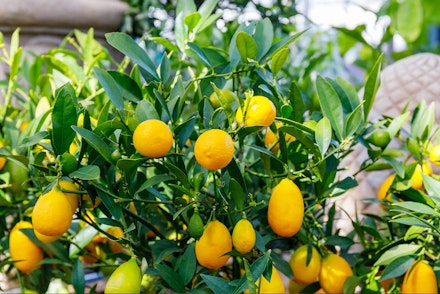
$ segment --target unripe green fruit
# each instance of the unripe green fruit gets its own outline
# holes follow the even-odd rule
[[[196,239],[198,239],[202,236],[204,229],[204,225],[202,219],[199,214],[198,212],[194,212],[194,213],[190,219],[188,225],[188,230],[190,234],[190,236]]]

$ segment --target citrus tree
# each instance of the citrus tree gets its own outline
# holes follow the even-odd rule
[[[93,39],[93,29],[86,33],[75,31],[65,42],[75,46],[75,51],[62,46],[31,60],[24,59],[16,31],[10,50],[3,49],[2,61],[10,66],[8,80],[4,85],[5,103],[2,109],[2,156],[4,163],[1,179],[4,188],[1,192],[1,246],[6,249],[2,265],[5,272],[16,271],[23,288],[45,292],[53,279],[60,279],[82,294],[86,287],[85,273],[96,270],[109,276],[106,293],[171,290],[177,292],[251,293],[287,291],[281,277],[289,278],[291,291],[351,292],[380,279],[371,273],[381,268],[375,265],[356,266],[362,255],[347,253],[355,242],[354,235],[363,236],[368,232],[365,225],[348,236],[342,236],[333,223],[338,206],[332,200],[357,184],[353,176],[340,179],[341,162],[360,140],[370,152],[372,161],[365,164],[373,170],[386,155],[388,143],[367,144],[367,138],[377,129],[387,129],[390,139],[396,137],[404,122],[402,118],[391,119],[380,125],[373,125],[367,120],[378,85],[381,59],[377,60],[366,81],[364,94],[360,98],[352,85],[341,78],[332,79],[318,75],[314,82],[319,108],[309,108],[301,88],[282,70],[291,60],[290,48],[304,32],[281,38],[275,37],[272,23],[267,19],[239,26],[224,48],[212,47],[206,40],[218,15],[212,14],[218,1],[206,1],[198,8],[190,1],[178,1],[175,22],[175,41],[159,37],[146,38],[137,42],[123,32],[106,34],[108,44],[123,54],[123,61],[114,61],[105,49]],[[145,47],[154,48],[154,58],[146,52]],[[32,243],[32,250],[21,250]]]

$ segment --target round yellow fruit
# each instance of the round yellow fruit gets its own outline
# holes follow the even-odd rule
[[[304,208],[303,197],[301,192],[294,182],[288,179],[283,179],[280,183],[275,186],[270,197],[268,207],[268,222],[273,231],[278,235],[284,237],[290,237],[296,234],[301,228],[304,216]]]
[[[390,188],[395,178],[395,177],[394,173],[386,178],[379,188],[377,194],[377,199],[382,201],[387,200],[389,200],[391,197],[391,193],[389,193]]]
[[[256,234],[254,228],[252,224],[249,220],[245,219],[241,219],[235,224],[232,234],[232,239],[233,245],[236,250],[242,254],[245,254],[252,250],[255,245],[256,239]]]
[[[326,293],[343,293],[344,284],[348,277],[352,276],[353,274],[352,270],[348,262],[342,257],[335,254],[331,253],[325,257],[324,257],[321,263],[321,269],[319,277],[319,281],[321,286]]]
[[[133,143],[136,150],[142,155],[146,157],[153,158],[157,158],[165,156],[170,150],[174,142],[173,135],[167,124],[159,120],[154,119],[150,119],[142,122],[137,126],[133,134]]]
[[[37,239],[46,244],[54,241],[60,238],[61,236],[62,235],[54,236],[47,236],[42,234],[35,230],[34,229],[34,234],[37,238]]]
[[[423,261],[416,261],[408,270],[405,275],[401,288],[402,293],[438,293],[438,286],[436,276],[431,266]]]
[[[415,169],[413,174],[410,179],[412,182],[412,188],[419,190],[423,189],[423,181],[422,174],[428,175],[428,176],[432,175],[432,169],[428,162],[424,161],[422,165],[418,164],[417,165]]]
[[[229,258],[229,256],[224,254],[232,250],[232,239],[230,234],[226,226],[218,220],[213,221],[209,222],[199,240],[196,241],[195,248],[196,257],[199,264],[209,269],[217,269],[225,265]]]
[[[79,203],[79,194],[72,192],[66,192],[69,191],[78,191],[79,189],[78,185],[73,182],[66,180],[60,180],[59,183],[58,183],[62,190],[66,190],[63,192],[72,209],[72,214],[75,212],[78,207]]]
[[[35,230],[44,235],[49,236],[59,236],[65,233],[69,228],[72,221],[72,207],[63,192],[54,188],[47,193],[39,197],[33,210],[32,217],[32,221]]]
[[[262,293],[260,294],[267,293],[265,294],[280,293],[285,293],[286,290],[283,282],[277,270],[273,265],[272,267],[272,271],[270,281],[270,283],[263,275],[261,280],[260,277],[256,282],[257,287],[259,287],[257,293]]]
[[[276,109],[272,101],[267,98],[263,96],[254,96],[251,97],[244,114],[242,109],[238,108],[236,115],[236,120],[239,125],[243,125],[247,127],[252,126],[258,126],[267,127],[271,125],[274,121],[276,116]]]
[[[429,153],[429,156],[430,162],[436,165],[439,165],[440,167],[440,144],[439,144],[432,147]]]
[[[141,272],[139,268],[135,259],[131,258],[130,260],[122,264],[112,273],[107,282],[104,292],[105,294],[109,294],[116,293],[114,294],[127,293],[140,293],[142,283],[142,279]]]
[[[270,128],[268,128],[265,134],[264,141],[266,148],[272,148],[270,149],[272,152],[276,152],[279,150],[279,146],[278,139],[279,141],[278,133],[274,133]],[[289,134],[286,134],[285,137],[286,144],[288,144],[291,142],[295,141],[295,137]],[[276,122],[276,127],[277,129],[281,127],[283,123],[279,122]]]
[[[43,250],[38,246],[31,241],[21,229],[31,229],[33,228],[31,223],[26,221],[20,221],[15,225],[11,231],[9,238],[9,247],[11,258],[14,262],[15,267],[22,272],[27,273],[33,272],[32,271],[41,267],[40,263],[43,259]]]
[[[6,157],[1,156],[0,159],[0,170],[2,170],[3,169],[5,165],[7,160]],[[0,148],[4,147],[3,146],[3,144],[0,140]]]
[[[194,149],[194,153],[196,160],[200,165],[208,170],[212,171],[224,168],[232,161],[234,154],[234,146],[233,141],[230,135],[226,132],[222,130],[218,129],[212,129],[205,132],[199,136],[195,143]]]
[[[302,245],[294,251],[290,259],[289,263],[291,267],[294,277],[295,281],[304,284],[309,284],[314,282],[318,280],[319,275],[321,267],[321,258],[317,250],[313,246],[311,249],[311,256],[312,257],[308,258],[308,245]],[[309,262],[307,262],[309,258]]]
[[[305,285],[296,281],[294,278],[293,280],[289,280],[288,289],[288,293],[291,294],[297,294],[302,293],[303,289],[308,285]]]

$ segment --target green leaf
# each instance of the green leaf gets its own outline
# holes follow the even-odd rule
[[[399,2],[397,10],[396,28],[399,34],[409,43],[416,41],[419,37],[423,29],[424,22],[423,13],[423,8],[420,0],[403,0]]]
[[[239,32],[236,37],[236,45],[239,53],[243,61],[246,63],[250,60],[248,59],[253,59],[257,56],[258,49],[257,45],[254,39],[250,35],[245,32]]]
[[[173,176],[165,174],[160,174],[150,178],[141,185],[136,192],[136,194],[150,187],[175,179]]]
[[[76,258],[74,262],[72,274],[72,283],[76,293],[84,293],[85,287],[85,274],[82,263],[79,259],[80,258]]]
[[[231,197],[234,202],[239,210],[242,210],[245,202],[246,196],[241,185],[239,184],[237,180],[233,179],[231,179],[229,185],[229,190],[231,194]]]
[[[162,37],[151,37],[150,40],[155,42],[161,45],[167,49],[168,51],[172,52],[176,52],[179,50],[177,46],[173,44],[170,40]]]
[[[315,133],[315,139],[317,143],[319,149],[321,153],[322,157],[324,157],[330,145],[331,140],[332,136],[332,131],[330,122],[328,118],[324,117],[317,123]]]
[[[258,47],[258,52],[256,58],[258,60],[260,60],[269,50],[271,48],[274,36],[274,29],[272,23],[269,18],[264,18],[262,21],[258,21],[257,25],[256,26],[254,37],[256,43]]]
[[[151,119],[155,119],[160,120],[160,117],[157,111],[152,103],[148,100],[142,100],[137,104],[135,112],[136,113],[136,117],[140,122]]]
[[[159,67],[159,72],[162,83],[165,84],[169,81],[171,74],[171,67],[170,60],[166,54],[163,54]]]
[[[273,55],[271,62],[271,71],[273,75],[274,79],[285,64],[285,63],[290,52],[290,49],[288,48],[283,48]]]
[[[52,114],[52,141],[51,141],[55,154],[58,155],[62,154],[68,150],[72,142],[75,137],[75,133],[71,127],[76,125],[78,119],[77,110],[77,102],[75,92],[71,84],[67,83],[61,87],[56,91],[56,96]]]
[[[112,32],[105,35],[107,42],[116,49],[130,58],[133,62],[138,64],[148,75],[146,77],[147,81],[159,81],[159,78],[156,72],[155,66],[144,50],[127,34],[119,32]]]
[[[100,177],[100,170],[98,166],[94,165],[89,165],[80,168],[77,170],[69,174],[69,177],[78,179],[83,180],[98,180]]]
[[[198,12],[194,12],[189,14],[184,17],[184,22],[187,27],[188,27],[188,31],[192,31],[199,23],[201,19],[201,14]]]
[[[143,96],[142,91],[139,85],[133,78],[126,74],[122,72],[111,70],[106,72],[114,79],[114,80],[123,98],[125,98],[130,101],[135,102],[137,102],[142,99]]]
[[[158,270],[160,274],[161,278],[163,278],[170,288],[175,291],[179,293],[181,293],[185,292],[185,285],[182,279],[178,273],[177,273],[172,269],[166,265],[164,264],[157,264],[156,267]]]
[[[390,220],[390,222],[395,223],[397,223],[409,226],[417,226],[423,228],[427,228],[431,227],[431,225],[423,221],[422,219],[414,217],[400,217],[398,218],[397,218]]]
[[[363,120],[361,108],[361,104],[359,104],[347,117],[346,129],[345,129],[347,137],[349,137],[358,132],[362,130],[363,122]]]
[[[161,262],[167,257],[174,253],[179,252],[183,251],[182,250],[181,248],[177,246],[175,242],[170,240],[163,239],[155,242],[151,245],[151,247],[154,263],[157,264]]]
[[[373,68],[369,74],[365,85],[364,93],[363,97],[364,107],[364,121],[367,121],[367,119],[373,105],[375,99],[376,93],[380,85],[380,77],[381,65],[383,54],[381,54],[374,64]]]
[[[394,118],[389,125],[387,129],[388,133],[389,133],[391,138],[394,138],[400,130],[407,122],[410,114],[409,112],[405,112],[399,116]]]
[[[189,244],[185,251],[185,252],[180,259],[180,262],[178,268],[179,273],[182,278],[185,285],[192,281],[193,278],[196,270],[197,264],[197,262],[195,254],[195,243],[190,243],[192,244]]]
[[[285,48],[294,41],[298,39],[301,35],[305,33],[308,30],[304,30],[304,31],[298,33],[291,36],[287,37],[284,38],[272,45],[267,53],[266,53],[264,57],[260,59],[260,61],[261,63],[270,58],[281,49]]]
[[[375,263],[374,265],[378,266],[381,265],[387,265],[389,264],[398,258],[403,256],[410,255],[414,254],[422,248],[422,246],[421,245],[413,244],[400,244],[389,249],[383,253]]]
[[[203,280],[211,291],[212,291],[216,294],[232,293],[233,288],[225,279],[218,277],[205,274],[201,274],[200,276],[201,276]]]
[[[353,245],[354,245],[354,241],[351,238],[342,236],[334,235],[330,236],[329,236],[325,242],[325,245],[330,246],[337,246],[341,247],[341,249],[345,251],[346,250]]]
[[[122,95],[120,90],[116,82],[113,78],[108,72],[103,69],[96,67],[95,66],[94,70],[97,77],[100,83],[104,89],[118,111],[121,115],[123,118],[124,116],[124,103]]]
[[[200,59],[207,67],[211,68],[212,66],[212,65],[205,53],[200,46],[193,42],[188,42],[188,46]]]
[[[318,96],[324,116],[328,118],[337,138],[341,140],[344,138],[344,121],[342,107],[341,102],[336,92],[327,80],[318,75],[316,82],[316,85],[318,93]]]
[[[437,180],[423,173],[422,174],[423,182],[424,186],[427,191],[429,195],[434,196],[433,199],[436,201],[437,205],[440,205],[438,198],[440,198],[440,182]]]
[[[380,281],[384,281],[385,280],[399,277],[403,275],[409,268],[413,263],[415,259],[414,255],[404,255],[394,260],[389,264],[387,265],[383,271],[381,276]]]
[[[358,286],[362,281],[363,277],[353,276],[351,276],[347,278],[344,283],[343,292],[344,294],[355,293]]]
[[[255,282],[260,276],[261,276],[268,266],[270,262],[270,260],[271,250],[267,250],[265,254],[252,263],[251,267],[252,277]],[[247,277],[243,276],[238,282],[236,287],[232,293],[235,294],[242,293],[248,287],[247,282]]]
[[[77,134],[78,134],[108,162],[113,164],[113,161],[111,157],[112,149],[97,135],[91,131],[77,126],[72,126],[72,127]]]
[[[201,20],[198,25],[196,31],[196,32],[200,32],[204,30],[204,29],[212,24],[220,15],[212,15],[213,12],[217,5],[219,1],[220,0],[206,0],[204,1],[203,1],[198,10],[198,11],[201,16]]]
[[[428,215],[433,216],[439,217],[440,213],[435,210],[429,206],[425,204],[411,201],[404,201],[406,202],[401,202],[393,203],[392,207],[398,207],[406,209],[410,211],[411,211]]]

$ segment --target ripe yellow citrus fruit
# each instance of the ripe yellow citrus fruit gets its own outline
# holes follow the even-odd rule
[[[106,231],[116,239],[124,238],[125,236],[124,232],[121,227],[120,227],[114,226],[116,227],[111,227]],[[119,243],[118,242],[113,240],[109,240],[108,243],[109,246],[111,251],[114,253],[119,253],[123,251],[123,246]]]
[[[275,186],[270,197],[268,207],[268,222],[273,231],[280,236],[285,237],[290,237],[296,234],[301,228],[304,215],[304,206],[302,193],[294,182],[288,179],[283,179],[280,183]]]
[[[43,250],[31,241],[21,229],[32,229],[32,223],[25,221],[20,221],[15,225],[11,231],[9,238],[9,247],[11,258],[14,262],[16,268],[25,273],[29,273],[41,266],[39,262],[43,260]]]
[[[229,258],[229,256],[224,254],[232,250],[232,239],[230,234],[226,226],[218,220],[213,221],[209,222],[199,240],[196,241],[195,248],[196,257],[199,264],[209,269],[217,269],[225,265]]]
[[[243,218],[243,219],[239,220],[234,227],[232,234],[232,239],[233,245],[236,250],[242,254],[245,254],[252,250],[255,244],[256,240],[256,234],[254,228],[252,224],[249,220]]]
[[[308,285],[305,285],[296,281],[294,278],[293,280],[289,280],[288,289],[288,293],[291,294],[297,294],[302,293],[303,289]]]
[[[335,254],[331,253],[325,257],[324,257],[321,263],[321,269],[319,277],[320,284],[326,293],[343,293],[344,284],[348,277],[352,276],[353,274],[352,270],[348,262],[342,257]]]
[[[285,293],[285,287],[280,275],[279,274],[278,270],[273,266],[272,267],[272,271],[271,275],[270,282],[263,276],[262,275],[262,279],[259,278],[256,282],[257,288],[259,285],[259,291],[256,293],[264,293],[268,294],[277,293]],[[261,280],[261,284],[260,281]]]
[[[391,196],[391,193],[389,193],[389,190],[394,180],[395,176],[394,173],[386,178],[379,188],[377,194],[377,199],[380,200],[389,200]]]
[[[111,275],[108,280],[104,292],[105,294],[109,294],[116,293],[114,294],[127,293],[140,293],[142,280],[141,272],[134,257],[130,259],[130,260],[126,262],[121,264]]]
[[[63,193],[68,201],[72,209],[72,214],[75,212],[78,207],[79,203],[79,194],[72,192],[66,192],[69,191],[78,191],[79,189],[78,185],[76,183],[66,180],[60,180],[59,183],[58,183],[62,190],[66,190]]]
[[[35,230],[44,235],[49,236],[59,236],[65,233],[70,227],[72,220],[72,208],[64,193],[55,188],[47,193],[39,197],[33,210],[32,217],[32,221]]]
[[[412,182],[412,188],[419,190],[423,189],[423,181],[422,174],[428,175],[428,176],[432,175],[432,169],[428,162],[426,160],[422,165],[418,164],[417,165],[415,169],[413,174],[410,179]]]
[[[276,116],[276,109],[272,101],[267,98],[263,96],[252,96],[248,104],[246,109],[244,115],[242,109],[238,108],[236,115],[236,120],[239,125],[250,126],[260,126],[267,127],[271,125],[274,121]]]
[[[401,288],[402,293],[438,293],[438,286],[436,276],[431,266],[423,261],[416,261],[408,270],[405,275]]]
[[[321,267],[321,259],[319,253],[313,246],[311,250],[311,255],[312,256],[308,257],[308,245],[302,245],[294,251],[290,259],[289,263],[291,267],[294,276],[294,280],[302,284],[309,284],[314,282],[318,280],[319,275]],[[307,262],[309,258],[309,262]]]
[[[270,128],[268,128],[265,135],[264,139],[264,143],[266,147],[267,148],[271,148],[271,151],[276,152],[279,150],[279,145],[278,141],[279,139],[278,134],[273,132]],[[285,137],[286,144],[295,141],[295,137],[289,134],[286,134]],[[276,125],[277,129],[281,127],[283,123],[279,122],[276,122]]]
[[[133,143],[136,150],[142,155],[146,157],[155,158],[162,157],[168,153],[172,146],[174,142],[173,135],[167,124],[159,120],[154,119],[150,119],[142,122],[137,126],[133,134]]]
[[[226,89],[220,89],[221,95],[223,96],[224,100],[225,103],[230,104],[236,100],[234,93]],[[212,105],[215,109],[218,108],[222,106],[218,96],[216,92],[215,91],[210,95],[209,100],[211,101]]]
[[[230,163],[233,158],[234,154],[234,148],[233,141],[230,135],[226,132],[222,130],[218,129],[212,129],[207,131],[206,131],[199,136],[195,143],[194,150],[195,157],[197,162],[202,166],[207,169],[211,171],[221,169],[225,167]]]
[[[0,169],[1,171],[4,167],[6,163],[6,159],[7,161],[6,157],[0,157]],[[0,143],[0,148],[4,147],[3,146],[3,144],[1,141]]]
[[[430,162],[436,165],[440,165],[440,144],[439,144],[432,147],[429,153],[429,156]]]
[[[60,238],[61,236],[62,235],[54,236],[47,236],[42,234],[35,230],[34,229],[34,233],[37,238],[37,239],[46,244],[54,241]]]

